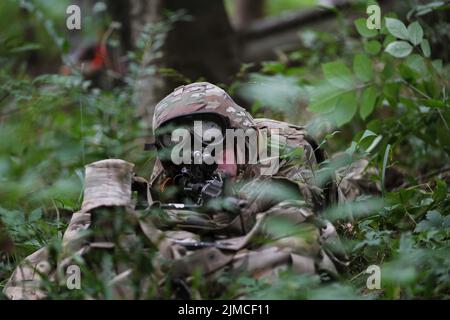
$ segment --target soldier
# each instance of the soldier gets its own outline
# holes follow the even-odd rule
[[[100,161],[87,166],[84,199],[81,210],[74,214],[63,238],[62,249],[56,262],[52,262],[52,250],[44,248],[28,257],[15,271],[3,290],[10,299],[38,299],[48,296],[42,286],[44,278],[59,283],[64,279],[64,270],[81,256],[86,260],[98,261],[96,252],[119,252],[124,258],[116,266],[109,284],[115,298],[140,298],[132,288],[132,283],[140,282],[140,289],[149,292],[149,288],[155,288],[153,296],[162,297],[163,287],[171,287],[172,297],[192,298],[191,284],[195,274],[202,276],[202,281],[212,285],[208,297],[215,297],[222,289],[218,279],[225,273],[232,275],[245,274],[254,278],[271,280],[282,270],[287,269],[299,274],[316,274],[335,278],[348,262],[333,224],[320,216],[320,212],[336,201],[349,201],[359,195],[357,187],[363,179],[367,162],[363,161],[353,168],[353,173],[340,181],[338,190],[333,180],[318,183],[316,173],[325,158],[324,153],[302,127],[268,119],[255,119],[244,109],[236,104],[225,91],[210,83],[199,82],[177,88],[157,105],[154,110],[153,129],[158,157],[149,181],[133,175],[133,165],[125,161],[112,159]],[[146,252],[143,259],[150,262],[142,273],[137,272],[135,257],[131,253]],[[256,140],[250,138],[238,147],[236,143],[236,129],[256,134]],[[265,151],[275,144],[278,155],[266,158],[254,157],[254,150]],[[183,128],[175,140],[172,131]],[[177,159],[186,146],[187,153]],[[151,260],[148,252],[148,248],[152,248]]]

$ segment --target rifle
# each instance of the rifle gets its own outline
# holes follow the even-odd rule
[[[178,196],[184,199],[182,203],[169,203],[161,204],[160,207],[164,209],[186,209],[186,210],[203,208],[209,200],[219,198],[224,194],[224,176],[219,172],[209,172],[209,174],[201,171],[201,168],[197,168],[193,166],[190,168],[185,166],[181,169],[179,174],[174,177],[174,184],[180,188]]]
[[[162,209],[192,210],[209,211],[218,211],[223,210],[238,214],[245,204],[239,199],[230,195],[230,187],[228,177],[221,172],[206,169],[199,167],[192,166],[190,167],[183,167],[180,172],[174,179],[174,184],[181,188],[179,196],[184,199],[182,202],[172,203],[162,203],[158,206]]]

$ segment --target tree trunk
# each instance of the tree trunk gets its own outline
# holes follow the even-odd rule
[[[136,92],[136,98],[139,110],[146,110],[145,115],[150,120],[153,108],[158,101],[178,86],[188,81],[195,81],[201,79],[215,83],[230,83],[239,69],[239,64],[237,56],[236,38],[230,23],[222,0],[158,0],[154,1],[138,0],[131,0],[131,15],[133,40],[136,41],[139,33],[147,23],[156,23],[163,20],[163,12],[175,12],[183,8],[191,19],[182,19],[175,22],[166,37],[160,57],[146,57],[144,68],[151,65],[161,68],[173,69],[184,77],[169,77],[157,72],[153,74],[148,74],[140,80]],[[150,47],[149,54],[153,51]]]
[[[153,114],[153,109],[156,104],[169,90],[168,86],[164,79],[157,73],[144,72],[135,85],[134,99],[138,115],[144,118],[149,127],[151,126]],[[158,23],[163,19],[163,0],[155,0],[151,1],[143,0],[130,0],[131,37],[134,47],[136,47],[140,34],[145,31],[146,26]],[[145,69],[151,66],[160,67],[163,65],[163,59],[158,59],[155,55],[155,53],[151,47],[144,54],[143,62],[140,69]]]
[[[166,0],[166,4],[165,8],[171,11],[175,11],[184,8],[187,12],[192,17],[192,21],[180,21],[175,23],[173,30],[169,32],[165,47],[167,67],[172,68],[194,81],[203,78],[211,82],[218,83],[230,83],[234,75],[239,69],[239,65],[237,57],[237,51],[235,35],[231,26],[222,0],[192,0],[188,1],[182,0]]]
[[[235,8],[233,16],[233,22],[234,26],[238,29],[244,29],[253,22],[258,19],[264,17],[264,4],[265,0],[235,0],[234,2]]]
[[[130,37],[131,31],[130,6],[130,2],[126,1],[108,0],[107,5],[108,11],[113,21],[120,22],[121,26],[119,33],[120,33],[121,53],[125,53],[132,50],[132,37]]]

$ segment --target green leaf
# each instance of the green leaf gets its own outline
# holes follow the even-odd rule
[[[420,45],[420,46],[425,57],[430,57],[431,53],[431,51],[429,43],[427,39],[423,39],[423,40]]]
[[[397,101],[398,103],[399,96],[400,84],[396,83],[385,83],[384,87],[383,88],[383,93],[388,100],[391,105],[396,105]]]
[[[375,40],[373,40],[366,42],[364,45],[364,49],[368,54],[372,55],[376,55],[380,52],[381,48],[381,46],[380,42]]]
[[[353,64],[353,69],[355,74],[357,78],[363,81],[368,81],[372,80],[373,76],[373,71],[372,62],[366,55],[362,54],[357,54],[354,59]]]
[[[449,153],[450,147],[450,139],[448,138],[450,135],[449,125],[450,123],[450,116],[445,117],[445,113],[443,113],[443,117],[441,118],[437,121],[436,130],[437,136],[439,143],[443,148],[447,150],[447,153]]]
[[[371,131],[366,129],[363,133],[361,137],[358,142],[359,143],[360,143],[366,139],[367,138],[372,137],[376,137],[377,135],[377,134]]]
[[[387,47],[387,45],[389,45],[391,43],[396,41],[396,38],[393,36],[389,34],[384,38],[383,43],[383,47]]]
[[[7,225],[8,226],[20,226],[25,224],[25,216],[23,212],[23,211],[12,210],[8,210],[1,207],[0,208],[0,217],[3,223]]]
[[[406,27],[403,23],[403,22],[397,19],[391,18],[385,18],[386,24],[386,26],[389,32],[394,36],[399,39],[408,40],[409,38],[409,33]]]
[[[337,101],[342,94],[342,91],[328,84],[324,85],[320,85],[316,86],[312,89],[310,94],[311,98],[311,103],[307,109],[312,112],[324,113],[332,111],[335,108]]]
[[[416,226],[414,230],[415,233],[423,232],[428,231],[432,229],[432,227],[429,221],[427,220],[422,220],[424,221],[420,221]]]
[[[369,215],[370,213],[375,212],[381,208],[382,208],[383,204],[382,199],[375,197],[371,197],[369,198],[363,199],[345,203],[339,203],[338,205],[332,206],[326,209],[322,214],[325,218],[331,221],[335,221],[339,219],[349,219],[349,213],[351,212],[352,217],[356,217],[361,218]]]
[[[10,50],[10,53],[17,53],[29,51],[38,50],[42,48],[42,45],[34,43],[30,43],[23,45],[19,47],[14,48]]]
[[[396,41],[391,43],[386,47],[385,51],[392,55],[393,56],[398,58],[402,58],[408,56],[412,51],[413,47],[408,43],[404,41]]]
[[[326,63],[322,65],[322,69],[327,80],[334,86],[341,89],[350,89],[354,86],[352,74],[350,70],[343,62],[339,61],[332,62]]]
[[[443,67],[443,63],[442,60],[436,59],[438,60],[433,60],[432,63],[433,68],[439,73],[442,72]]]
[[[439,211],[433,210],[429,210],[426,216],[427,220],[429,220],[433,226],[439,227],[441,225],[442,221],[442,216]]]
[[[372,112],[374,108],[377,96],[377,92],[375,87],[374,86],[370,86],[364,90],[361,100],[360,114],[361,118],[365,120]]]
[[[42,217],[42,209],[40,208],[38,208],[34,210],[28,215],[28,222],[32,223],[38,220]]]
[[[385,62],[385,65],[382,72],[383,80],[390,80],[392,77],[394,73],[394,67],[392,62],[388,60],[388,61]]]
[[[440,100],[430,99],[421,99],[420,102],[421,103],[428,107],[433,108],[444,108],[445,106],[445,102]]]
[[[416,16],[421,16],[438,9],[440,9],[438,8],[445,5],[444,1],[434,1],[425,5],[419,5],[414,9],[418,12],[416,12]]]
[[[286,68],[285,64],[278,62],[263,62],[262,65],[262,71],[265,73],[283,73],[286,69]]]
[[[353,90],[352,92],[348,92],[342,95],[338,101],[333,115],[336,123],[339,127],[349,122],[354,116],[356,112],[357,108],[357,103],[355,93]]]
[[[448,188],[446,182],[443,180],[438,179],[436,182],[436,187],[433,194],[433,200],[436,201],[442,201],[447,197],[448,193]]]
[[[406,60],[406,65],[413,70],[420,74],[420,73],[424,74],[427,73],[427,69],[425,64],[424,62],[424,58],[421,56],[417,54],[411,54]]]
[[[423,30],[419,23],[419,22],[416,21],[414,22],[408,26],[409,39],[414,45],[418,45],[422,42],[423,38]]]
[[[389,158],[389,156],[391,145],[389,144],[387,144],[385,151],[384,158],[383,156],[382,173],[381,182],[383,196],[385,193],[385,178],[386,170]]]
[[[354,23],[359,34],[364,37],[368,38],[376,36],[378,33],[376,29],[372,30],[367,28],[367,19],[363,18],[361,18],[356,20],[355,19]]]

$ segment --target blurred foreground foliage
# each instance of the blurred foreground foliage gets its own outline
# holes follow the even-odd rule
[[[422,18],[431,12],[449,10],[448,5],[438,1],[426,8],[414,7],[404,22],[392,14],[386,14],[381,31],[368,30],[361,19],[353,21],[341,20],[342,27],[334,34],[309,30],[299,32],[300,49],[285,53],[276,61],[264,62],[258,72],[248,73],[249,66],[244,65],[235,82],[226,89],[252,101],[251,110],[255,116],[272,117],[298,123],[306,122],[309,129],[329,153],[342,152],[352,161],[366,156],[377,170],[372,179],[383,187],[383,196],[373,207],[369,206],[370,200],[362,197],[356,203],[342,204],[323,213],[338,226],[351,258],[350,268],[338,281],[323,283],[317,277],[295,275],[286,270],[272,283],[241,276],[237,278],[225,277],[220,281],[227,286],[221,297],[228,298],[243,294],[251,298],[292,299],[396,299],[429,298],[448,299],[450,294],[450,203],[449,190],[450,114],[448,65],[433,57],[428,39],[435,36],[432,26],[426,25]],[[83,187],[83,165],[103,158],[120,158],[134,163],[146,175],[154,155],[143,152],[143,137],[148,135],[147,126],[134,110],[133,89],[139,71],[139,61],[132,61],[125,85],[111,90],[93,89],[75,68],[69,76],[52,74],[33,77],[25,72],[24,54],[29,51],[43,52],[44,48],[21,42],[19,46],[2,47],[0,60],[0,246],[0,290],[14,268],[26,256],[46,244],[57,248],[71,213],[80,207]],[[61,293],[54,287],[50,298],[108,298],[107,277],[83,269],[86,275],[81,292]],[[368,290],[366,267],[377,264],[381,269],[381,290]],[[199,278],[194,280],[194,297],[203,298],[208,297],[208,290]],[[396,167],[400,177],[394,184],[388,185],[388,171]],[[130,259],[142,266],[148,266],[137,253]],[[330,160],[321,171],[340,168]],[[105,275],[111,261],[101,260]],[[135,51],[129,56],[135,60],[144,55]]]

